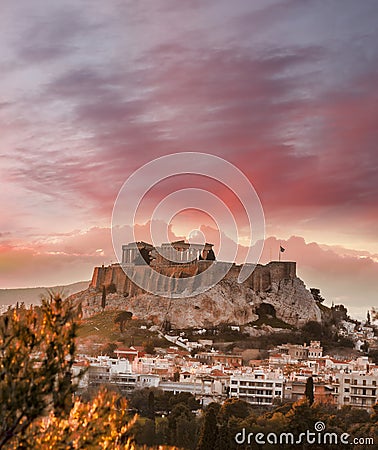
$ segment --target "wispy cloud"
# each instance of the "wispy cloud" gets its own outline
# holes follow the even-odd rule
[[[2,69],[0,92],[0,200],[2,207],[0,230],[9,230],[32,249],[36,236],[67,233],[72,229],[105,228],[109,226],[112,207],[118,191],[127,177],[139,166],[158,156],[181,151],[205,151],[225,158],[240,167],[255,185],[265,209],[268,233],[286,237],[297,234],[314,241],[377,252],[377,233],[378,155],[377,151],[378,7],[376,1],[315,3],[291,0],[242,2],[160,2],[134,3],[104,2],[93,7],[72,1],[60,4],[39,0],[35,2],[3,2],[0,20],[0,61]],[[156,198],[168,191],[168,183]]]

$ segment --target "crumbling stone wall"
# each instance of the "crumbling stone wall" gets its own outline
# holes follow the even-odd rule
[[[145,266],[134,266],[132,269],[137,277],[153,292],[161,292],[165,290],[174,290],[175,284],[175,278],[191,277],[206,270],[213,263],[209,261],[200,261],[195,264],[182,264],[174,266],[164,266],[156,269],[168,278],[163,281],[158,277],[150,277]],[[271,262],[266,265],[257,265],[251,276],[243,283],[256,292],[269,292],[273,286],[279,285],[281,281],[288,280],[294,280],[296,277],[296,262]],[[136,296],[145,292],[142,289],[132,283],[126,275],[119,264],[114,264],[110,266],[95,267],[91,283],[91,287],[97,290],[102,290],[103,285],[107,286],[114,284],[118,293],[127,296]],[[237,278],[241,270],[242,266],[234,264],[226,275],[225,280],[233,280]],[[193,277],[193,289],[196,281]],[[157,283],[165,283],[161,286]]]

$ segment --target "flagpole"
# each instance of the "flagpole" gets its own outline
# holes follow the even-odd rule
[[[279,263],[281,260],[281,241],[279,244]]]

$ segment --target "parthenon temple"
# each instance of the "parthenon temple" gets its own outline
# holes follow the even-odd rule
[[[156,247],[148,243],[142,241],[130,243],[122,246],[122,265],[141,265],[146,263],[155,266],[162,266],[180,264],[189,264],[201,260],[215,260],[215,255],[212,248],[213,244],[208,243],[202,244],[189,243],[181,240],[170,243],[164,243],[160,246]]]

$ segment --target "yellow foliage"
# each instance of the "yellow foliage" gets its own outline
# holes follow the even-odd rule
[[[26,448],[40,450],[81,449],[110,449],[114,450],[135,449],[135,446],[130,436],[130,429],[135,422],[136,416],[131,420],[127,420],[127,403],[125,399],[118,399],[116,394],[101,390],[91,402],[86,403],[77,398],[67,418],[57,417],[53,411],[46,417],[39,420],[26,432],[26,436],[21,442]],[[7,448],[18,448],[11,446]]]

